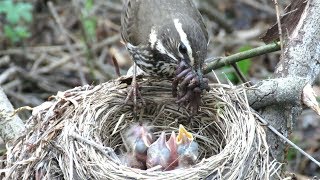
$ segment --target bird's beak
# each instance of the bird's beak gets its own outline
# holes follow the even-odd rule
[[[162,132],[158,140],[159,140],[159,144],[166,144],[166,139],[165,132]]]
[[[177,144],[176,143],[177,139],[176,141],[176,136],[174,131],[172,131],[171,135],[168,141],[167,142],[170,150],[172,151],[175,146],[176,148]]]
[[[150,147],[152,139],[151,134],[150,136],[149,132],[146,131],[145,128],[141,128],[141,131],[142,137],[141,137],[144,143],[147,147]]]
[[[180,124],[179,127],[179,132],[177,136],[177,144],[182,144],[180,143],[186,144],[184,143],[192,142],[193,140],[193,135],[185,129],[183,125]]]

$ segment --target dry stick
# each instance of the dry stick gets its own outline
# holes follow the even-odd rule
[[[88,84],[85,78],[84,74],[81,70],[79,61],[77,61],[76,56],[77,58],[76,53],[74,49],[71,45],[70,39],[69,39],[67,31],[64,28],[62,24],[55,8],[54,7],[52,2],[50,0],[47,4],[51,13],[53,16],[56,22],[57,23],[60,30],[64,36],[66,41],[66,46],[67,44],[68,49],[73,56],[73,60],[76,66],[77,66],[77,70],[81,81],[82,85]]]
[[[270,7],[266,5],[264,5],[254,0],[243,0],[240,2],[242,2],[254,8],[268,13],[273,14],[274,12],[273,8]]]
[[[280,12],[279,7],[278,0],[274,0],[276,12],[278,27],[280,42],[280,46],[283,51],[283,43],[282,30],[280,16]]]
[[[226,57],[218,58],[212,58],[208,60],[212,62],[207,63],[204,68],[204,74],[210,73],[211,71],[222,67],[228,65],[230,65],[239,61],[250,58],[268,53],[273,52],[280,50],[280,46],[278,42],[274,42],[276,43],[273,43],[262,46],[246,51],[234,54]]]
[[[104,155],[107,157],[109,157],[113,162],[117,164],[121,163],[120,159],[117,156],[114,152],[112,148],[108,147],[105,147],[101,145],[96,143],[97,142],[91,141],[89,140],[76,133],[73,133],[69,135],[69,136],[86,143],[89,145],[93,146],[94,147],[98,150]]]
[[[82,36],[84,39],[84,43],[86,47],[89,58],[96,59],[96,55],[95,54],[92,50],[92,42],[93,42],[88,35],[85,29],[85,26],[83,22],[84,17],[82,12],[81,14],[81,9],[78,5],[82,3],[78,1],[80,0],[72,0],[72,3],[75,8],[75,11],[79,20],[80,24],[80,28]],[[93,68],[91,63],[89,62],[91,61],[87,61],[88,65],[92,67],[89,68]],[[97,61],[93,61],[94,63]]]
[[[78,57],[85,54],[86,52],[86,50],[83,50],[75,54],[63,57],[60,61],[55,62],[49,65],[38,69],[38,73],[47,73],[61,66],[62,66],[67,63],[71,60],[76,57]],[[116,34],[118,35],[116,35],[109,37],[93,46],[92,49],[92,50],[96,50],[102,48],[115,42],[120,40],[120,35]]]
[[[291,141],[284,136],[272,126],[264,119],[254,110],[252,109],[253,112],[256,112],[256,113],[253,114],[259,119],[260,123],[261,122],[269,128],[270,130],[281,138],[293,147],[312,161],[313,162],[320,167],[320,162],[315,159],[310,155],[306,152],[296,145]]]
[[[245,83],[245,87],[246,86],[248,87],[253,85],[251,82],[246,79],[244,75],[241,71],[237,64],[235,63],[231,64],[231,65],[234,69],[236,73],[237,74],[239,79],[243,82],[241,83]]]
[[[0,85],[7,81],[8,79],[14,76],[17,72],[17,68],[14,66],[12,67],[11,67],[7,69],[0,74]]]
[[[20,55],[24,55],[26,53],[24,52],[39,53],[44,53],[55,52],[59,52],[67,50],[68,47],[65,45],[54,45],[50,46],[40,46],[32,47],[14,48],[4,50],[0,50],[0,55],[16,55],[16,54]],[[76,44],[72,44],[73,47],[77,49],[81,49],[85,46],[79,43],[74,43]],[[2,59],[1,60],[2,62]]]
[[[117,59],[116,60],[115,56],[112,56],[112,60],[115,70],[115,71],[119,78],[121,76],[120,69]]]

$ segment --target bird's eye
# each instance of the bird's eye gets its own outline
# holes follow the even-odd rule
[[[182,42],[179,46],[179,52],[182,54],[187,54],[187,48]]]

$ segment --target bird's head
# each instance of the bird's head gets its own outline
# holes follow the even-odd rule
[[[166,59],[170,62],[174,62],[177,64],[182,61],[186,64],[187,67],[191,67],[195,72],[200,73],[204,59],[206,58],[207,48],[207,31],[200,27],[199,23],[197,23],[194,19],[186,17],[181,15],[169,20],[164,26],[160,26],[154,25],[150,33],[149,37],[149,41],[151,48],[155,51],[157,55],[161,56],[162,59]]]
[[[147,124],[140,124],[136,123],[138,124],[133,124],[127,131],[124,138],[124,142],[125,142],[129,149],[136,153],[141,154],[142,154],[146,153],[147,149],[151,144],[153,141],[153,135],[151,131],[151,127],[146,125]]]
[[[148,131],[145,127],[141,126],[139,127],[138,128],[137,137],[135,142],[134,151],[138,152],[139,153],[146,153],[148,147],[151,145],[152,141],[152,136],[150,132],[148,132]]]

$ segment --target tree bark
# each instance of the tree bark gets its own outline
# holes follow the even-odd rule
[[[3,91],[3,90],[0,86],[0,123],[1,121],[0,128],[0,136],[4,141],[6,143],[13,140],[21,135],[21,134],[25,129],[24,123],[22,121],[17,115],[13,115],[14,111],[14,109],[12,105]]]
[[[319,73],[320,67],[320,0],[309,0],[299,20],[298,24],[292,32],[285,37],[285,44],[282,56],[274,74],[275,81],[278,78],[303,79],[300,85],[312,84],[315,80]],[[302,91],[301,86],[298,86],[291,91],[300,91],[297,97],[290,103],[285,103],[269,106],[262,109],[261,112],[262,116],[274,127],[280,132],[287,137],[289,136],[296,121],[297,117],[301,114],[302,108],[301,98],[302,96]],[[285,162],[285,156],[288,148],[287,144],[269,130],[267,134],[267,139],[271,149],[272,156],[281,162]],[[281,89],[290,91],[290,83],[283,83]]]

